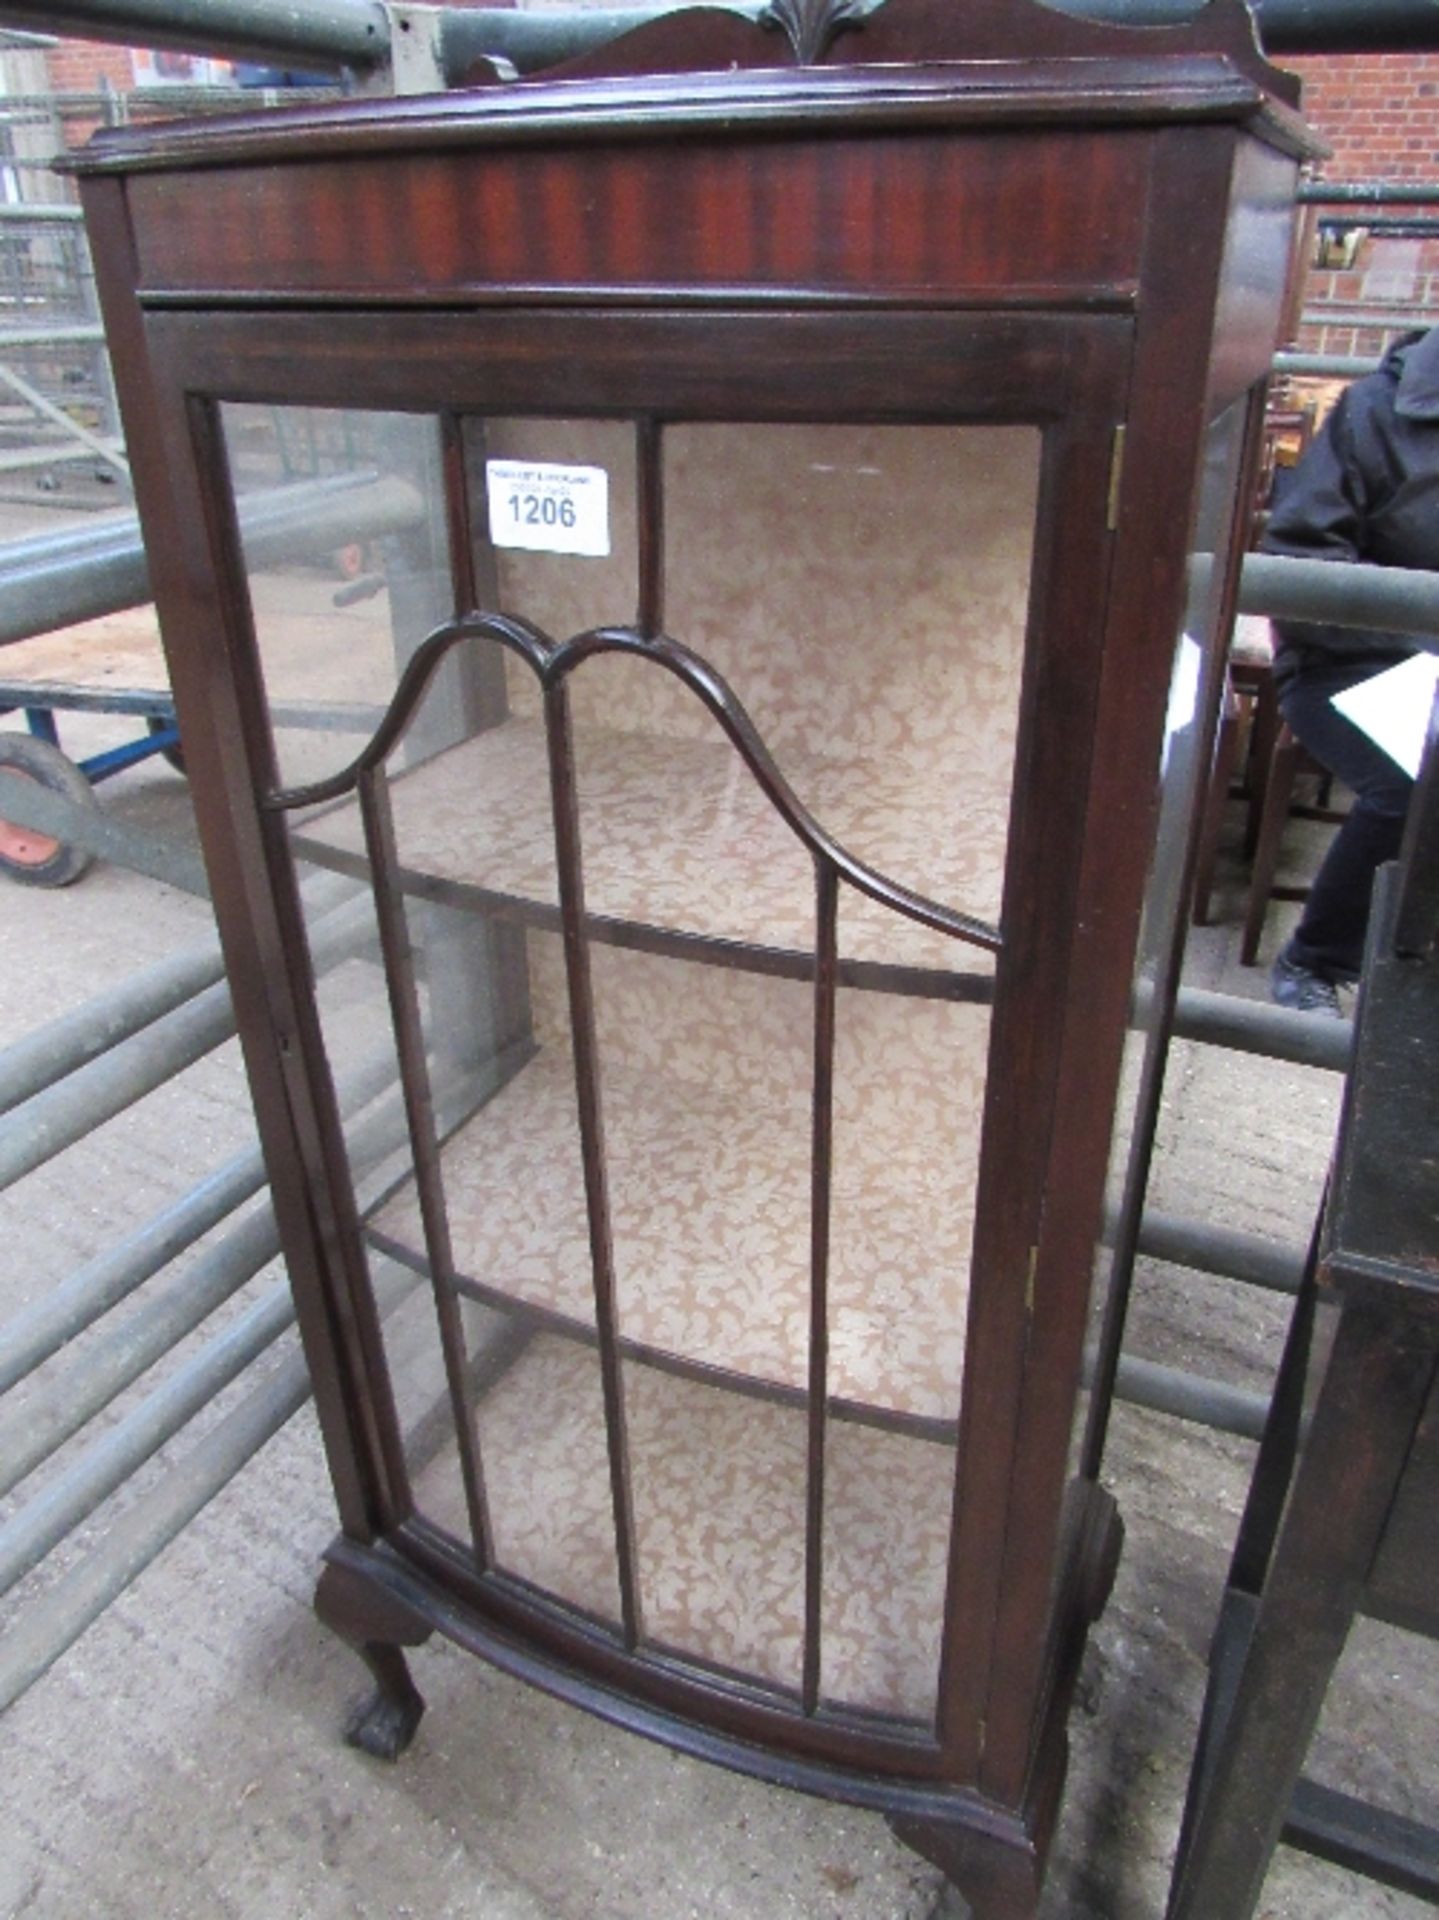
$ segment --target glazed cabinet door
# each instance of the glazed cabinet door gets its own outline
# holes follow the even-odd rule
[[[756,1729],[795,1748],[923,1775],[970,1736],[995,1617],[1026,1299],[1045,1197],[1093,755],[1146,744],[1097,738],[1114,461],[1129,364],[1129,322],[1109,316],[743,312],[153,313],[146,322],[169,461],[203,491],[207,524],[167,611],[182,724],[194,726],[225,881],[219,904],[244,1007],[260,1112],[351,1532],[383,1535],[483,1611],[664,1708]],[[1093,1246],[1073,1254],[1075,1366]],[[1132,671],[1168,672],[1132,638]],[[1033,1510],[1053,1530],[1059,1478]]]

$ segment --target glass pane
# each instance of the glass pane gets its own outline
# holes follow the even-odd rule
[[[469,924],[469,943],[460,955],[474,977],[450,981],[446,1000],[426,988],[432,1066],[453,1051],[445,1042],[457,1035],[473,1045],[483,1023],[504,1016],[482,1058],[458,1082],[473,1089],[465,1116],[454,1125],[454,1101],[441,1112],[440,1182],[455,1285],[464,1299],[469,1387],[496,1565],[608,1620],[618,1616],[618,1589],[606,1432],[594,1339],[595,1311],[565,971],[558,935],[492,925],[487,949],[485,914],[455,916]],[[370,1230],[377,1244],[403,1260],[423,1261],[426,1235],[418,1187],[408,1181],[374,1217]]]
[[[1041,435],[1029,427],[782,425],[675,425],[665,431],[666,630],[709,660],[728,680],[805,804],[836,839],[856,855],[922,893],[992,920],[999,912],[1028,602]],[[866,959],[954,964],[943,938],[897,923],[864,904],[851,913],[846,950]]]
[[[798,1687],[802,1661],[810,1274],[813,994],[811,982],[595,942],[590,944],[619,1330],[625,1353],[654,1361],[624,1367],[641,1613],[646,1641],[782,1686]],[[592,909],[617,898],[649,925],[697,931],[730,943],[775,934],[757,919],[748,878],[760,873],[766,898],[783,911],[786,947],[813,949],[813,863],[690,693],[656,664],[602,657],[574,675],[576,754],[587,900]],[[652,779],[618,794],[610,732],[594,717],[622,683],[630,714],[645,713]],[[668,784],[670,748],[702,756],[709,785]],[[710,737],[660,731],[672,697],[681,727],[696,709]],[[756,827],[764,834],[765,863],[754,867]]]
[[[599,1366],[594,1352],[570,1339],[533,1331],[513,1363],[478,1402],[478,1433],[485,1469],[497,1563],[507,1571],[606,1621],[618,1620],[620,1610],[615,1537]]]
[[[631,623],[637,607],[633,429],[628,423],[467,419],[463,427],[476,596],[481,607],[520,616],[556,639],[605,623]],[[449,661],[401,750],[406,775],[394,783],[393,806],[407,876],[447,883],[454,895],[478,904],[501,898],[553,908],[558,898],[545,740],[538,682],[531,666],[496,643],[484,643]],[[534,468],[577,467],[606,475],[610,555],[536,552],[489,543],[487,468],[501,460]],[[353,810],[322,809],[310,821],[309,840],[316,857],[344,867],[358,860],[364,844],[357,815]],[[405,630],[399,649],[404,657],[449,610],[432,606],[425,627]],[[627,901],[611,894],[599,910],[624,912]],[[604,763],[625,769],[624,742]],[[629,791],[639,785],[639,768],[628,773]]]
[[[281,784],[300,785],[337,771],[357,753],[394,689],[400,668],[423,636],[453,612],[440,473],[438,426],[434,420],[404,415],[228,403],[221,408],[222,427],[237,504],[256,641],[274,731]]]
[[[404,1462],[418,1511],[465,1542],[486,1514],[498,1565],[608,1619],[617,1616],[615,1557],[565,983],[557,936],[522,923],[477,878],[476,845],[490,847],[513,885],[512,848],[554,847],[548,780],[542,756],[488,789],[455,766],[467,743],[505,736],[506,656],[494,641],[464,641],[445,659],[387,768],[392,844],[375,873],[355,793],[290,816],[291,845],[302,877],[326,868],[306,889],[325,1051],[342,1096],[356,1205],[362,1216]],[[255,626],[283,781],[309,781],[344,768],[364,746],[415,647],[454,610],[436,421],[229,408],[223,424],[238,473]],[[329,554],[336,499],[347,509],[378,484],[401,525],[366,545],[358,595],[340,584]],[[301,525],[278,549],[248,507],[297,466],[296,443],[321,467],[304,482],[322,490],[329,519]],[[535,1504],[562,1467],[569,1493],[540,1524]],[[419,1153],[411,1146],[402,1086],[424,1118]],[[445,893],[436,822],[460,884]],[[406,1291],[395,1266],[424,1280],[390,1315],[391,1296]],[[378,704],[357,714],[352,698],[360,688]],[[343,938],[324,920],[339,901]]]
[[[827,1700],[932,1724],[935,1716],[956,1453],[953,1444],[830,1418],[827,1430],[821,1692]]]
[[[972,1236],[989,1033],[989,1005],[840,990],[837,1003],[829,1377],[822,1626],[822,1692],[832,1701],[932,1721],[937,1688],[958,1416],[961,1399]],[[876,1411],[888,1416],[889,1426],[871,1424]],[[835,1417],[861,1407],[868,1418]]]
[[[523,616],[557,641],[601,624],[632,624],[636,615],[638,571],[635,430],[629,421],[497,418],[465,420],[464,429],[475,528],[481,604]],[[585,490],[599,489],[603,497],[602,538],[587,540],[584,514],[567,530],[561,517],[566,495],[556,489],[575,471],[592,476]],[[515,709],[531,715],[539,710],[533,680],[512,664],[511,685]],[[494,464],[515,484],[493,489],[486,471]],[[603,547],[606,551],[573,551],[574,546]],[[524,539],[554,544],[519,545]]]
[[[989,1006],[843,990],[838,994],[835,1056],[834,1182],[830,1286],[830,1391],[832,1398],[940,1422],[955,1422],[959,1412],[989,1026]]]
[[[415,1270],[382,1258],[376,1264],[384,1344],[405,1461],[415,1506],[423,1516],[461,1542],[471,1541],[471,1521],[441,1343],[431,1291]],[[385,1295],[392,1290],[400,1296],[395,1307],[387,1313]]]
[[[809,1315],[812,990],[806,984],[597,946],[591,948],[620,1333],[628,1342],[703,1365],[802,1390],[807,1380]]]
[[[584,840],[586,904],[591,913],[679,932],[810,955],[814,944],[813,857],[767,797],[743,759],[691,687],[654,661],[605,654],[587,661],[568,681]]]
[[[624,1367],[643,1624],[646,1641],[790,1689],[799,1685],[803,1639],[806,1425],[803,1409],[696,1382],[651,1366],[630,1363]]]
[[[1213,676],[1224,668],[1216,629],[1223,609],[1225,559],[1240,493],[1238,485],[1248,403],[1240,400],[1212,421],[1206,438],[1189,572],[1189,595],[1173,658],[1169,702],[1156,777],[1159,795],[1158,824],[1146,890],[1106,1183],[1105,1238],[1097,1251],[1086,1379],[1098,1360],[1107,1315],[1116,1315],[1110,1338],[1116,1336],[1131,1276],[1115,1260],[1142,1207],[1162,1087],[1167,1041],[1168,991],[1186,931],[1188,857],[1209,771],[1212,741],[1202,719],[1213,710]],[[1086,1421],[1103,1419],[1087,1388],[1079,1396],[1071,1446],[1071,1471],[1078,1471]]]

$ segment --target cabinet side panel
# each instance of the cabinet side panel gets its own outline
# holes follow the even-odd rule
[[[1206,413],[1212,419],[1268,374],[1274,353],[1283,343],[1282,329],[1288,317],[1286,293],[1291,274],[1303,275],[1303,263],[1295,258],[1295,162],[1253,141],[1244,141],[1238,149],[1231,188]]]

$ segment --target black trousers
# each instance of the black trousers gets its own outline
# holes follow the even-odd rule
[[[1338,829],[1318,873],[1289,948],[1289,956],[1299,964],[1326,977],[1356,976],[1361,966],[1374,877],[1379,866],[1398,856],[1413,782],[1389,755],[1331,705],[1331,697],[1384,669],[1346,664],[1307,666],[1285,684],[1278,699],[1283,717],[1305,748],[1351,790],[1355,800],[1347,819]]]

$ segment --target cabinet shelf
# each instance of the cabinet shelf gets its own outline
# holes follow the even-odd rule
[[[602,1073],[620,1340],[631,1357],[782,1401],[803,1399],[808,1377],[811,1219],[809,1089],[710,1084],[704,1077],[612,1058]],[[978,1106],[970,1114],[961,1057],[973,1050],[978,1012],[908,1001],[894,1010],[919,1016],[926,1027],[894,1070],[881,1121],[864,1085],[889,1073],[870,1021],[849,1071],[842,1012],[829,1282],[829,1401],[834,1412],[871,1423],[951,1435],[958,1410],[964,1347]],[[440,1163],[459,1290],[585,1343],[595,1340],[595,1309],[573,1074],[567,1051],[552,1042],[444,1142]],[[428,1271],[417,1190],[411,1181],[370,1217],[370,1236],[385,1252]]]
[[[576,747],[588,931],[598,941],[800,979],[813,972],[814,887],[811,857],[763,795],[737,754],[719,740],[580,729]],[[513,717],[394,776],[391,786],[400,881],[406,890],[543,928],[557,927],[559,911],[545,741],[539,721]],[[987,919],[997,916],[1005,833],[1004,808],[980,803],[967,807],[908,779],[896,761],[786,753],[780,763],[799,796],[835,839],[872,865],[932,897]],[[988,999],[992,980],[991,956],[911,921],[848,887],[842,889],[839,929],[841,984],[946,999]],[[367,871],[358,805],[347,800],[297,821],[292,844],[301,857],[357,876]]]
[[[698,1664],[785,1693],[797,1691],[803,1638],[805,1423],[802,1411],[651,1367],[628,1365],[624,1374],[643,1652]],[[838,1423],[828,1436],[821,1694],[829,1703],[924,1725],[933,1718],[954,1474],[954,1444],[905,1433],[880,1433]],[[515,1348],[477,1402],[476,1422],[498,1569],[604,1623],[619,1620],[618,1579],[597,1363],[571,1341],[542,1330]],[[426,1519],[463,1540],[468,1528],[453,1444],[427,1458],[414,1475],[415,1502]]]

